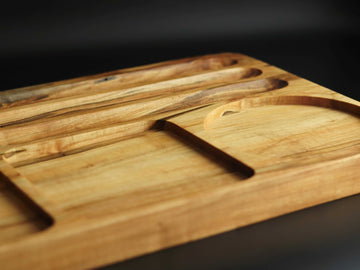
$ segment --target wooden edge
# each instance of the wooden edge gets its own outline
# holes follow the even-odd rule
[[[91,221],[81,220],[71,224],[71,228],[66,226],[45,232],[35,238],[29,238],[23,241],[21,245],[17,243],[0,247],[0,264],[8,269],[34,268],[41,269],[46,269],[50,266],[54,269],[80,269],[102,265],[135,257],[141,255],[227,231],[299,210],[318,204],[327,202],[358,193],[360,189],[360,184],[353,169],[359,166],[360,155],[356,159],[352,158],[344,159],[341,163],[333,160],[320,164],[310,165],[286,171],[281,175],[277,173],[271,174],[258,174],[246,181],[249,185],[245,188],[240,183],[207,192],[200,195],[175,200],[163,206],[150,205],[131,213]],[[84,253],[93,260],[84,260]],[[184,219],[195,221],[190,223],[184,223]],[[91,239],[102,239],[102,241],[91,241]],[[263,188],[258,190],[260,181]],[[18,260],[18,256],[22,256],[23,260]],[[139,231],[143,232],[139,238]],[[326,174],[325,178],[319,176]],[[73,244],[68,244],[70,239]]]

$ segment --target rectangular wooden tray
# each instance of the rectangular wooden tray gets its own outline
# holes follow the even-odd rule
[[[80,269],[100,266],[202,238],[360,192],[360,103],[342,95],[268,64],[241,54],[224,53],[167,62],[122,70],[81,78],[0,92],[0,269]]]

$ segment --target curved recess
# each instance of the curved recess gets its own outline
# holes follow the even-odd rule
[[[277,97],[256,97],[236,101],[217,108],[209,113],[202,124],[205,130],[198,132],[199,136],[236,159],[240,160],[258,172],[272,171],[301,166],[305,166],[332,160],[356,159],[360,157],[360,105],[325,97],[307,96],[279,96]]]
[[[268,97],[247,98],[232,102],[217,108],[211,112],[205,117],[204,124],[204,128],[208,130],[214,121],[219,118],[228,114],[238,112],[244,109],[253,108],[270,105],[304,105],[320,107],[332,109],[345,112],[360,117],[360,106],[347,102],[339,100],[328,98],[313,96],[272,96]]]

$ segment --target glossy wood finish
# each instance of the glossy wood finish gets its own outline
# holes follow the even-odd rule
[[[0,269],[36,268],[41,269],[79,269],[100,266],[219,233],[360,192],[358,180],[360,160],[360,103],[268,64],[241,54],[225,53],[179,60],[42,85],[7,91],[0,93],[0,228]]]

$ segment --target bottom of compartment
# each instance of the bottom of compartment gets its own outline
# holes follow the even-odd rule
[[[97,218],[103,215],[113,214],[156,203],[162,203],[177,198],[183,198],[215,188],[240,182],[251,177],[250,173],[211,153],[207,152],[193,142],[188,141],[177,135],[161,130],[149,130],[142,135],[105,146],[66,156],[18,167],[16,169],[30,181],[49,198],[53,200],[60,208],[78,215]]]

